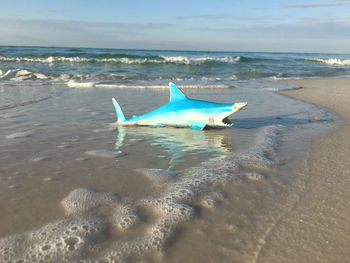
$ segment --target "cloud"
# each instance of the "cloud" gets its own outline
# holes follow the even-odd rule
[[[41,45],[64,46],[100,47],[103,46],[117,46],[121,43],[129,43],[130,41],[139,42],[147,40],[153,40],[155,35],[172,28],[173,24],[151,23],[130,23],[108,22],[97,22],[73,20],[59,20],[27,19],[5,18],[0,18],[0,33],[1,37],[0,42],[1,45]]]
[[[336,53],[349,53],[350,39],[350,26],[344,23],[332,22],[322,22],[306,25],[301,23],[293,24],[261,25],[251,25],[238,27],[234,25],[225,27],[213,26],[193,27],[193,35],[201,35],[207,42],[212,41],[211,46],[225,50],[261,51],[280,52],[313,52]]]
[[[346,6],[350,6],[350,2],[348,1],[337,1],[333,2],[325,2],[313,3],[309,3],[291,4],[279,6],[282,8],[312,8],[327,7],[331,7]]]
[[[240,39],[249,39],[252,41],[259,41],[265,39],[273,39],[279,42],[285,39],[293,40],[311,40],[309,41],[317,40],[326,43],[334,42],[336,41],[349,43],[350,35],[350,21],[339,19],[323,19],[309,18],[309,21],[306,23],[304,18],[298,21],[292,21],[281,23],[265,24],[267,23],[238,25],[234,24],[204,26],[198,26],[190,28],[194,31],[193,36],[198,32],[202,35],[205,35],[208,39],[211,35],[215,35],[219,39],[230,39],[233,41]]]
[[[0,28],[0,32],[4,30],[8,32],[11,31],[24,32],[28,30],[31,31],[41,30],[45,31],[56,30],[56,32],[66,31],[71,30],[82,32],[88,32],[96,31],[103,32],[112,30],[115,32],[127,32],[130,30],[141,32],[146,30],[150,31],[154,30],[165,29],[173,26],[172,24],[158,23],[130,23],[108,22],[81,21],[79,20],[56,20],[52,19],[48,20],[40,19],[21,19],[1,18],[0,16],[0,22],[3,26]]]
[[[350,19],[345,15],[341,16],[332,14],[325,16],[298,17],[298,19],[285,20],[278,16],[247,16],[243,17],[222,15],[202,15],[186,16],[178,19],[219,19],[210,23],[187,23],[174,22],[170,23],[136,23],[114,22],[100,22],[72,20],[59,20],[0,18],[0,45],[7,45],[71,46],[88,47],[160,49],[214,50],[279,51],[330,52],[338,52],[349,53],[350,41]],[[230,17],[236,20],[222,21],[223,17]]]

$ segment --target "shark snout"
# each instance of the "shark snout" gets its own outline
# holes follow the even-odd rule
[[[241,102],[237,103],[234,103],[232,107],[233,110],[237,111],[241,109],[247,105],[247,102]]]

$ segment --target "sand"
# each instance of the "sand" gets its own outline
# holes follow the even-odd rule
[[[240,262],[347,262],[349,258],[349,228],[348,215],[349,163],[348,159],[349,142],[343,138],[349,134],[348,118],[349,108],[345,90],[349,80],[313,80],[295,84],[306,88],[283,93],[321,105],[335,111],[345,120],[340,128],[314,139],[310,150],[304,154],[304,149],[299,151],[305,159],[297,170],[300,157],[281,166],[247,165],[238,178],[216,185],[203,187],[203,193],[198,201],[192,201],[195,215],[189,220],[179,221],[160,253],[151,253],[138,258],[143,262]],[[183,154],[187,148],[201,147],[226,152],[230,148],[246,148],[249,137],[239,136],[239,128],[233,137],[224,131],[205,131],[204,136],[197,136],[187,129],[163,129],[154,136],[154,130],[139,127],[124,134],[100,125],[115,117],[113,113],[105,111],[110,105],[111,90],[90,93],[74,90],[58,101],[63,103],[50,104],[52,112],[43,116],[39,115],[40,122],[35,119],[28,123],[51,123],[47,120],[61,121],[60,125],[34,126],[33,130],[8,128],[6,141],[22,139],[15,156],[9,143],[12,155],[6,154],[5,162],[9,164],[13,155],[18,161],[15,167],[1,167],[0,172],[10,175],[0,193],[4,197],[0,206],[5,209],[0,218],[0,237],[30,231],[38,234],[43,229],[61,227],[58,235],[49,237],[52,244],[67,232],[61,229],[72,227],[64,217],[68,206],[61,206],[61,199],[65,205],[76,193],[83,193],[82,197],[93,195],[112,197],[110,193],[116,193],[121,199],[116,200],[135,207],[143,221],[120,236],[120,226],[104,235],[104,225],[110,226],[109,221],[99,222],[101,231],[98,239],[95,235],[83,240],[92,240],[95,248],[102,244],[105,250],[114,251],[113,244],[120,237],[124,240],[145,236],[145,229],[151,229],[157,223],[158,213],[153,214],[137,201],[149,196],[161,196],[165,184],[179,179],[183,180],[194,173],[174,174],[166,172],[169,166],[192,167],[201,164],[200,154],[186,157],[186,163],[174,163],[172,159],[151,157],[168,154],[155,147],[164,144],[170,152]],[[285,140],[287,150],[294,154],[296,137],[291,136]],[[60,118],[51,118],[63,109],[69,109],[69,114]],[[283,112],[285,103],[276,108],[272,108],[271,115]],[[25,251],[37,243],[29,238],[30,246],[18,247],[18,251]],[[267,149],[273,149],[279,143],[268,140]],[[84,95],[84,99],[77,104],[73,92],[80,96]],[[86,222],[74,220],[74,229],[86,229],[76,227],[77,223],[84,226]],[[144,100],[145,92],[133,94]],[[278,96],[269,92],[268,99],[273,100]],[[86,246],[77,253],[85,257]],[[128,91],[123,91],[124,99],[130,98]],[[97,94],[100,103],[89,103],[89,99],[96,101]],[[92,188],[103,192],[91,192],[84,188]],[[283,119],[273,118],[274,123],[281,123]],[[292,104],[297,102],[288,98],[282,98]],[[115,211],[101,209],[101,214]],[[127,155],[109,158],[120,154],[119,150]],[[163,99],[167,100],[169,95],[164,93]],[[253,110],[252,116],[261,116]],[[208,160],[208,156],[204,153],[203,159]],[[134,162],[135,155],[140,161]],[[150,167],[162,169],[144,169]],[[48,248],[44,242],[42,248]],[[90,116],[95,116],[92,123]],[[329,122],[324,125],[331,127]],[[8,244],[7,238],[3,243]]]
[[[284,215],[268,234],[257,258],[256,262],[350,262],[350,256],[350,142],[349,138],[350,132],[350,79],[320,79],[318,80],[301,80],[289,81],[283,83],[302,86],[304,89],[281,92],[285,95],[323,106],[337,113],[343,120],[343,124],[338,128],[325,135],[320,135],[312,140],[310,151],[302,166],[297,172],[295,176],[305,177],[304,184],[298,185],[296,201],[289,211]]]

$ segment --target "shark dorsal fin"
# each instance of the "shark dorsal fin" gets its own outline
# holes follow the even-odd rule
[[[175,101],[186,99],[187,99],[187,98],[177,86],[173,83],[169,83],[170,93],[170,102]]]

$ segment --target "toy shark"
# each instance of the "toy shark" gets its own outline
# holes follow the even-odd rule
[[[138,116],[134,115],[131,119],[126,119],[120,107],[115,98],[112,99],[117,115],[117,124],[124,125],[131,125],[152,126],[161,127],[165,126],[186,127],[191,127],[191,129],[200,130],[204,129],[206,126],[211,127],[229,127],[233,125],[228,118],[228,116],[238,111],[247,105],[247,102],[243,102],[230,104],[218,103],[192,99],[186,97],[178,87],[174,83],[169,83],[170,93],[170,102],[148,113]]]

